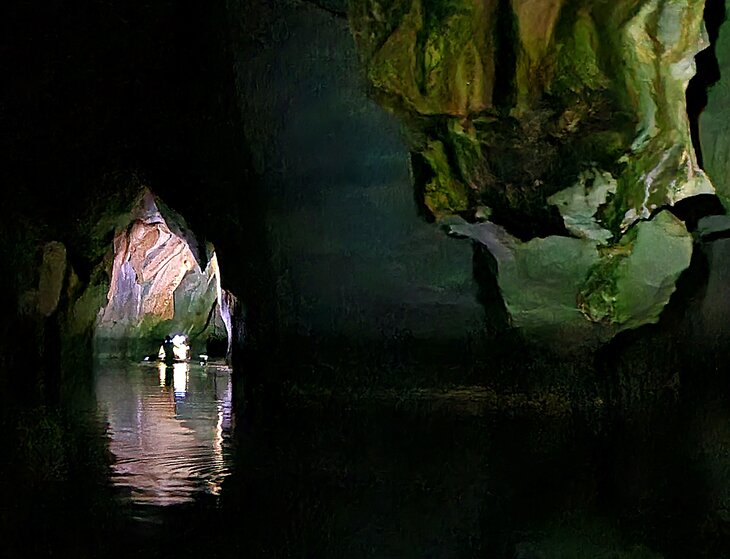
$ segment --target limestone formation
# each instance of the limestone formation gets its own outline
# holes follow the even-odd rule
[[[198,336],[212,324],[211,316],[220,298],[220,283],[217,259],[211,248],[207,263],[197,253],[197,244],[191,237],[182,218],[163,204],[150,191],[145,189],[126,219],[127,223],[117,228],[114,239],[113,260],[107,303],[99,315],[98,335],[103,338],[147,337],[160,338],[171,332],[183,333],[189,336]]]
[[[403,120],[411,141],[417,189],[426,209],[439,221],[457,215],[473,222],[480,207],[488,207],[491,222],[470,226],[468,235],[487,246],[499,263],[499,284],[514,325],[533,328],[577,320],[588,328],[600,323],[610,331],[655,322],[672,291],[678,275],[689,265],[692,247],[685,225],[664,209],[692,196],[715,193],[712,183],[699,167],[691,141],[684,90],[695,71],[694,55],[709,45],[703,22],[703,0],[617,0],[605,3],[583,0],[352,0],[349,11],[350,26],[375,99]]]
[[[689,265],[692,253],[692,240],[683,223],[666,210],[650,221],[640,223],[618,245],[603,247],[591,239],[554,236],[522,242],[509,234],[503,227],[488,222],[471,224],[458,217],[449,218],[445,224],[451,234],[470,238],[486,246],[497,261],[499,286],[514,324],[535,332],[558,327],[558,332],[567,330],[573,333],[593,323],[593,337],[604,339],[624,329],[655,322],[674,291],[677,278]]]

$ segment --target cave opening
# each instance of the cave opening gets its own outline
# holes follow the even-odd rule
[[[188,227],[183,217],[169,207],[148,188],[144,188],[133,204],[130,212],[121,218],[115,229],[113,246],[108,255],[109,285],[105,304],[97,318],[94,349],[97,357],[116,357],[132,359],[183,361],[196,360],[207,361],[209,357],[230,359],[232,340],[231,312],[236,298],[221,287],[221,277],[218,257],[212,243],[202,243]]]
[[[97,406],[104,413],[109,450],[114,457],[110,474],[112,483],[135,505],[167,506],[193,502],[199,495],[218,496],[229,473],[230,460],[228,448],[233,426],[233,381],[229,365],[233,338],[232,314],[237,302],[235,297],[221,286],[221,273],[216,250],[212,243],[203,241],[189,228],[185,219],[148,188],[144,186],[129,206],[129,212],[117,216],[112,246],[107,254],[105,263],[109,278],[105,304],[97,316],[94,338],[95,363],[94,392]]]

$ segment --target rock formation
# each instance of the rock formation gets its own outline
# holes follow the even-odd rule
[[[674,282],[690,261],[693,243],[684,223],[669,212],[678,201],[715,191],[711,182],[698,166],[690,135],[684,90],[695,71],[694,55],[708,46],[701,0],[618,0],[606,3],[581,0],[364,0],[350,2],[349,22],[374,98],[403,120],[410,138],[416,189],[429,215],[488,247],[497,260],[499,285],[514,325],[527,328],[554,327],[571,322],[612,335],[615,331],[656,321],[674,289]],[[475,223],[477,214],[490,216],[488,223]]]
[[[97,328],[97,336],[102,343],[109,340],[125,340],[131,338],[158,340],[170,333],[184,333],[193,339],[213,334],[217,324],[224,337],[228,336],[219,309],[219,302],[222,296],[217,258],[210,246],[205,254],[199,252],[197,240],[187,228],[183,218],[168,208],[148,190],[144,189],[128,215],[121,218],[124,225],[117,227],[114,239],[113,260],[107,303],[100,313]]]

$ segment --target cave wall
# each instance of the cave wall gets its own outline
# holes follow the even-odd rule
[[[238,90],[243,121],[257,171],[265,182],[266,218],[276,283],[277,317],[284,329],[316,335],[382,339],[407,331],[417,337],[459,338],[481,327],[483,311],[476,299],[477,288],[472,279],[470,244],[451,240],[421,217],[412,192],[408,149],[400,124],[369,98],[341,2],[256,2],[242,0],[229,2],[234,31]]]
[[[100,311],[96,322],[95,341],[97,354],[120,356],[139,359],[146,355],[154,354],[166,335],[183,334],[187,336],[195,354],[206,351],[207,341],[221,336],[227,345],[231,337],[222,321],[221,310],[222,294],[220,269],[213,245],[202,246],[193,232],[189,230],[183,217],[169,208],[147,188],[143,188],[132,203],[128,213],[118,216],[111,255],[106,258],[109,287],[104,306]]]
[[[487,246],[497,261],[497,278],[513,324],[535,336],[558,331],[558,342],[565,327],[609,338],[620,330],[656,322],[672,294],[677,278],[691,264],[692,240],[681,218],[661,214],[685,199],[714,194],[714,187],[696,161],[684,93],[695,72],[695,56],[709,45],[701,0],[633,0],[605,2],[555,0],[509,1],[369,0],[348,3],[348,19],[373,99],[399,117],[409,131],[409,146],[420,169],[413,188],[432,219],[446,220],[453,230]],[[460,227],[459,218],[473,224]]]
[[[727,19],[730,9],[730,2],[723,0],[708,0],[706,4],[707,20],[713,46],[707,53],[703,83],[705,90],[698,96],[697,103],[699,110],[697,139],[700,143],[703,164],[717,191],[717,195],[726,213],[730,208],[730,125],[730,24]],[[730,233],[730,220],[725,216],[705,220],[705,234],[711,240],[703,250],[708,262],[708,280],[701,310],[695,317],[696,327],[703,332],[698,345],[711,355],[722,354],[725,341],[730,334],[727,318],[730,308],[730,290],[727,285],[730,274],[730,244],[727,238]]]
[[[423,187],[424,203],[435,216],[463,211],[481,203],[491,207],[500,222],[522,239],[553,233],[540,203],[572,182],[589,163],[613,174],[617,183],[616,195],[607,201],[601,221],[611,232],[624,232],[639,219],[647,219],[658,208],[698,194],[715,192],[698,165],[692,148],[684,92],[695,71],[694,57],[710,45],[703,21],[703,0],[619,0],[611,3],[574,0],[511,0],[507,2],[416,0],[368,0],[349,4],[348,16],[360,58],[377,100],[407,122],[413,133],[413,150],[421,155],[433,176]]]
[[[712,13],[716,42],[714,46],[714,64],[708,69],[712,79],[705,99],[706,103],[699,118],[699,140],[701,144],[704,166],[716,187],[718,196],[727,210],[730,206],[730,131],[728,102],[730,98],[730,30],[724,21],[730,8],[730,3],[720,0],[710,1],[713,8]]]
[[[103,259],[113,241],[114,227],[108,226],[142,184],[148,184],[190,222],[190,227],[215,245],[224,271],[223,286],[243,303],[232,313],[240,344],[255,341],[265,357],[274,354],[279,326],[305,334],[338,333],[355,338],[383,338],[406,330],[416,335],[460,338],[482,327],[484,307],[501,310],[485,299],[484,281],[474,284],[470,241],[447,238],[429,219],[428,207],[411,186],[425,166],[411,163],[411,152],[426,141],[412,121],[386,112],[363,63],[344,2],[230,0],[226,2],[81,2],[70,10],[66,3],[51,0],[40,6],[23,1],[13,5],[10,30],[1,39],[0,58],[7,75],[0,145],[9,162],[0,169],[5,209],[0,224],[0,259],[12,273],[0,275],[0,302],[8,312],[0,325],[0,365],[3,371],[59,368],[64,315],[96,308],[109,289]],[[47,317],[27,311],[35,307],[27,293],[38,289],[47,243],[61,243],[66,252],[67,272],[58,314]],[[693,24],[679,55],[680,76],[672,82],[674,101],[691,65],[688,52],[702,45],[696,2],[682,2]],[[480,109],[482,99],[439,87],[416,104],[431,111],[440,95],[458,102],[454,111]],[[710,161],[723,159],[722,129],[703,143],[709,176],[720,185],[726,173]],[[452,124],[436,131],[464,148],[462,162],[468,166],[471,128]],[[582,15],[556,31],[568,37],[572,28],[593,48],[594,31]],[[494,103],[529,107],[535,92],[528,87],[522,97],[495,91]],[[706,112],[708,123],[722,125],[722,79]],[[454,151],[445,168],[438,146],[432,142],[425,161],[448,174],[454,172]],[[463,71],[460,55],[472,65],[472,55],[457,49],[456,64],[444,66],[443,79]],[[708,285],[713,297],[724,297],[722,263]],[[464,29],[436,29],[448,50]],[[570,136],[572,121],[562,106],[557,123]],[[665,71],[650,64],[654,84],[661,84]],[[483,65],[484,75],[504,76],[503,69]],[[680,171],[695,167],[689,150]],[[541,147],[542,138],[528,138],[528,148]],[[517,141],[522,128],[517,127],[507,139]],[[599,138],[614,137],[613,130],[600,130]],[[550,218],[563,227],[563,218],[555,211]],[[686,129],[682,128],[680,146],[687,147]],[[84,341],[89,329],[72,333]],[[635,121],[625,131],[632,141]],[[521,146],[505,143],[507,153]],[[644,199],[632,191],[625,199]],[[594,74],[572,76],[580,82]],[[672,3],[661,2],[670,15]],[[526,119],[527,126],[545,121]],[[668,123],[683,116],[671,113]],[[653,143],[663,146],[663,134]]]

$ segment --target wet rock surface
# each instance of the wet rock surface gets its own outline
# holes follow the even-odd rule
[[[661,281],[652,297],[657,307],[650,312],[631,295],[633,289],[613,289],[622,282],[614,256],[626,253],[637,233],[662,208],[694,196],[715,193],[712,184],[697,163],[691,140],[684,92],[695,71],[694,56],[709,45],[702,19],[704,2],[655,0],[601,4],[552,0],[500,2],[374,1],[351,4],[350,19],[353,35],[376,100],[402,119],[409,131],[418,172],[415,187],[428,211],[438,220],[456,213],[468,218],[482,205],[491,208],[490,219],[523,243],[524,263],[534,258],[545,284],[566,285],[566,295],[551,301],[548,287],[537,305],[566,311],[539,313],[532,322],[511,311],[514,322],[529,327],[559,326],[577,316],[632,327],[653,322],[670,297]],[[642,234],[642,244],[659,243],[652,247],[677,263],[664,279],[672,283],[689,263],[686,245],[672,250],[674,233],[663,219],[646,230],[665,231],[667,239]],[[570,235],[607,246],[599,251],[600,263],[579,258],[572,247],[591,246],[564,238]],[[631,276],[647,275],[646,285],[654,285],[652,266],[639,254],[631,259]],[[580,296],[571,299],[567,294],[575,282],[582,283]],[[523,292],[539,292],[538,286],[525,284]],[[508,309],[518,293],[505,294]],[[547,252],[552,265],[539,264]],[[565,270],[575,281],[565,283]]]
[[[193,236],[188,230],[183,218],[168,208],[148,189],[144,189],[134,203],[128,216],[129,223],[117,228],[114,240],[112,268],[107,303],[99,315],[96,335],[101,344],[110,339],[139,339],[160,340],[170,333],[181,333],[198,338],[208,327],[215,327],[211,317],[217,307],[221,290],[217,258],[212,251],[206,255],[201,255]],[[207,260],[202,260],[201,256],[207,256]]]

